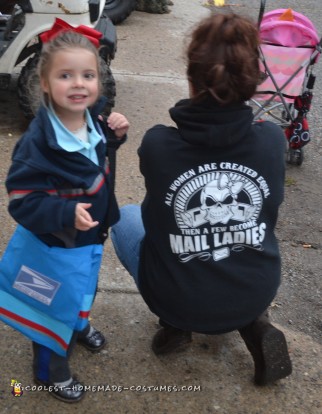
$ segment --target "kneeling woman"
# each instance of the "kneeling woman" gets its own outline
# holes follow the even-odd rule
[[[192,332],[218,334],[239,330],[254,360],[256,384],[263,385],[288,376],[292,370],[284,334],[270,324],[266,311],[277,292],[280,283],[281,267],[278,245],[274,233],[279,207],[283,199],[285,138],[281,128],[269,122],[253,122],[252,108],[245,104],[254,94],[260,78],[258,46],[259,38],[256,26],[247,19],[233,14],[225,15],[217,14],[202,21],[194,31],[187,52],[187,74],[191,98],[179,101],[169,112],[177,127],[157,125],[146,132],[139,150],[140,169],[145,179],[146,195],[141,207],[132,205],[121,208],[121,220],[112,228],[112,239],[119,259],[134,278],[147,305],[160,319],[161,328],[153,338],[152,349],[157,354],[166,354],[191,342]]]

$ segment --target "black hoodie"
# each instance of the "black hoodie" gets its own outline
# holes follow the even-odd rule
[[[285,136],[281,128],[269,122],[254,122],[251,108],[244,104],[220,108],[213,100],[194,105],[190,100],[183,100],[170,110],[170,114],[177,127],[157,125],[149,130],[144,137],[139,152],[141,173],[145,176],[146,196],[142,206],[142,215],[146,233],[142,248],[139,277],[140,289],[144,299],[152,311],[167,323],[176,327],[197,332],[222,333],[241,328],[253,320],[268,307],[276,294],[280,281],[280,256],[274,232],[279,206],[283,200]]]

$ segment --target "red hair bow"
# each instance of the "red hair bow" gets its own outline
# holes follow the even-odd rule
[[[54,23],[51,29],[40,34],[40,38],[43,43],[45,43],[51,40],[55,37],[60,33],[64,31],[73,31],[78,33],[86,37],[98,48],[100,44],[99,40],[102,36],[102,34],[96,30],[84,25],[81,25],[77,27],[73,27],[61,19],[56,18]]]

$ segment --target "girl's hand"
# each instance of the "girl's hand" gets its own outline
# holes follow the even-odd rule
[[[117,138],[122,138],[127,132],[129,128],[129,123],[125,116],[121,114],[116,112],[112,112],[109,116],[107,120],[107,123],[109,127],[113,130]]]
[[[76,204],[75,215],[75,228],[78,230],[82,231],[86,231],[98,225],[100,223],[97,221],[93,221],[91,215],[86,211],[93,205],[89,203],[78,203]]]

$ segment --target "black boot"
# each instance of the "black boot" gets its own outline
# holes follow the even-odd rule
[[[239,332],[253,358],[255,366],[255,376],[254,380],[257,385],[265,385],[286,377],[292,373],[292,366],[288,351],[286,340],[284,334],[279,330],[269,323],[267,314],[263,314],[253,322],[245,327],[239,330]]]
[[[185,349],[192,340],[192,333],[189,331],[185,331],[171,326],[160,320],[160,325],[163,326],[155,335],[152,342],[152,348],[153,352],[157,355],[166,354],[171,352]]]

